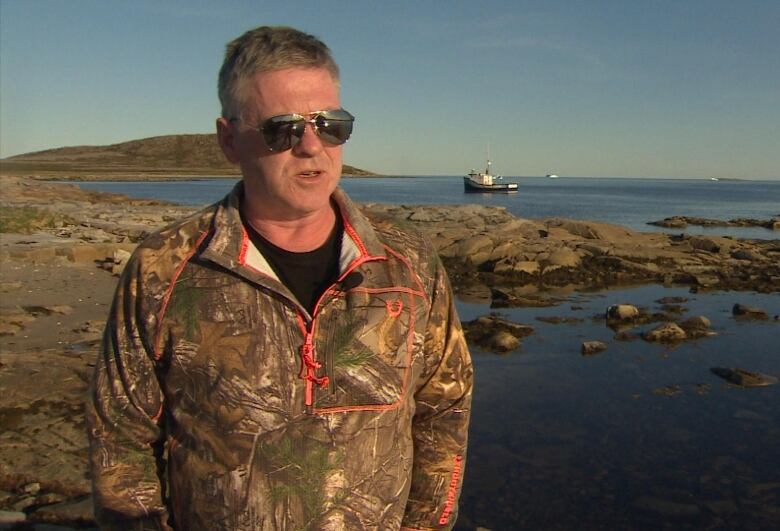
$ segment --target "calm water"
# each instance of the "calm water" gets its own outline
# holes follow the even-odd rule
[[[751,389],[731,387],[708,371],[712,366],[737,367],[780,376],[780,322],[742,322],[731,317],[734,302],[763,307],[772,316],[780,314],[780,295],[734,292],[689,293],[684,288],[645,287],[589,293],[568,293],[564,302],[552,308],[526,308],[501,310],[507,318],[536,327],[518,351],[502,357],[472,349],[476,378],[469,452],[458,530],[473,530],[480,526],[492,530],[621,530],[780,529],[780,385]],[[459,177],[344,179],[344,188],[359,202],[454,204],[469,202],[503,206],[521,217],[559,216],[607,221],[642,230],[655,230],[644,222],[678,214],[725,219],[740,217],[766,218],[780,213],[780,182],[735,182],[595,179],[520,179],[521,191],[514,195],[464,195]],[[685,316],[706,315],[719,335],[668,347],[640,340],[618,341],[600,317],[609,304],[626,302],[657,311],[664,296],[687,296]],[[208,180],[182,183],[83,183],[83,187],[194,204],[216,201],[233,185],[232,181]],[[765,229],[719,229],[708,232],[749,237],[779,238]],[[462,321],[490,312],[486,305],[457,302]],[[580,344],[587,340],[603,340],[609,348],[597,356],[581,357]],[[535,320],[539,316],[568,316],[583,319],[577,324],[548,324]]]
[[[604,221],[643,231],[663,231],[645,223],[676,215],[683,215],[726,220],[740,217],[766,219],[780,214],[780,181],[734,181],[580,178],[506,178],[520,182],[520,191],[515,194],[464,194],[461,177],[400,177],[396,178],[351,178],[342,180],[342,186],[356,201],[401,204],[459,204],[472,203],[506,207],[511,213],[524,218],[562,217]],[[83,188],[122,193],[135,197],[150,197],[194,205],[210,203],[219,199],[229,191],[235,181],[220,179],[194,181],[129,183],[123,182],[101,182],[79,183]],[[780,233],[762,228],[712,228],[688,227],[687,232],[753,238],[780,239]],[[680,228],[669,231],[679,233]]]

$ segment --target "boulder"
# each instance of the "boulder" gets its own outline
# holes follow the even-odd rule
[[[711,329],[710,331],[711,324],[710,320],[704,316],[696,316],[688,319],[679,324],[679,325],[685,332],[688,338],[694,338],[717,335]]]
[[[687,334],[681,327],[674,323],[665,323],[642,334],[642,338],[650,342],[670,342],[679,341],[687,339]]]
[[[640,315],[639,309],[635,306],[628,304],[618,304],[607,307],[606,316],[607,320],[624,321],[635,319]]]
[[[487,345],[492,350],[499,353],[505,353],[517,349],[520,345],[520,340],[509,332],[501,330],[488,338]]]
[[[491,314],[486,316],[482,316],[472,321],[462,322],[466,340],[492,352],[506,353],[516,349],[521,345],[520,339],[533,333],[533,327],[510,321],[496,314]]]

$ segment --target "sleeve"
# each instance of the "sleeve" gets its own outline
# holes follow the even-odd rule
[[[411,487],[403,521],[402,530],[451,529],[457,517],[458,503],[464,472],[473,379],[473,369],[469,353],[456,311],[449,281],[441,263],[437,257],[431,301],[431,305],[425,339],[425,354],[431,365],[416,393],[416,410],[412,426],[414,457]]]
[[[117,288],[98,357],[86,407],[86,413],[95,509],[95,516],[102,529],[143,530],[168,530],[168,514],[163,500],[162,465],[163,432],[160,423],[163,399],[157,376],[152,335],[150,331],[155,321],[153,312],[143,303],[144,286],[139,270],[138,259],[135,255],[128,263]]]

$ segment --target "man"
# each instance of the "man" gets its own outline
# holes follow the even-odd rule
[[[239,530],[306,529],[450,529],[454,523],[463,475],[473,370],[443,268],[429,242],[386,221],[368,221],[337,186],[342,170],[342,146],[352,131],[353,117],[340,105],[338,69],[327,47],[315,38],[290,28],[260,27],[229,43],[218,83],[223,115],[217,121],[218,140],[227,158],[240,166],[244,178],[224,200],[151,236],[135,252],[119,282],[98,363],[87,410],[97,520],[105,527],[122,529]]]

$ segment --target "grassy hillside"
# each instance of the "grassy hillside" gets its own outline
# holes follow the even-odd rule
[[[49,178],[98,179],[150,177],[149,178],[173,178],[187,176],[238,176],[238,169],[226,161],[218,145],[215,134],[187,134],[160,136],[103,146],[85,146],[65,147],[18,155],[0,160],[0,169],[7,174],[34,174]],[[344,165],[343,174],[348,175],[375,175],[367,171]]]

